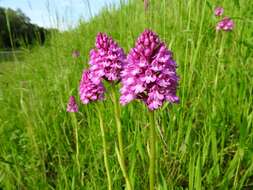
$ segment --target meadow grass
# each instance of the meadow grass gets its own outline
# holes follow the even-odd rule
[[[138,36],[147,27],[158,33],[172,51],[179,67],[180,85],[178,93],[181,102],[177,105],[166,105],[155,113],[156,133],[156,189],[164,190],[171,189],[253,189],[253,42],[253,0],[226,0],[222,1],[200,0],[168,0],[152,1],[146,14],[142,0],[137,0],[126,3],[122,2],[118,10],[112,7],[106,8],[88,22],[82,22],[76,29],[53,35],[46,45],[27,51],[24,60],[13,63],[0,63],[0,189],[107,189],[107,178],[103,154],[103,143],[100,130],[101,123],[98,108],[102,117],[107,148],[108,165],[112,180],[112,189],[124,189],[125,183],[115,152],[115,144],[117,137],[113,105],[110,97],[113,89],[108,86],[107,90],[106,101],[84,105],[78,102],[80,110],[75,114],[65,112],[70,94],[78,97],[78,88],[83,68],[88,68],[89,51],[94,45],[97,32],[107,32],[128,52]],[[149,189],[148,175],[149,163],[148,141],[150,123],[147,108],[141,102],[134,102],[124,107],[120,107],[124,149],[127,170],[133,189]],[[231,32],[215,32],[217,20],[212,13],[216,5],[224,6],[225,14],[235,20],[235,29]],[[74,49],[80,50],[81,54],[80,58],[72,58],[71,54]]]

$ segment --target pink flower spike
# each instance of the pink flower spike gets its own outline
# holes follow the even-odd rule
[[[69,101],[67,107],[67,112],[78,112],[78,105],[76,104],[75,97],[74,96],[70,96]]]
[[[105,99],[104,98],[105,89],[102,83],[102,82],[97,79],[95,83],[92,79],[93,73],[89,70],[84,70],[83,73],[81,81],[79,87],[79,92],[80,98],[83,104],[87,104],[92,101],[101,100]]]
[[[233,20],[228,17],[225,17],[217,24],[216,29],[217,31],[221,30],[225,31],[229,31],[233,30],[234,26],[234,24]]]
[[[106,34],[102,33],[98,33],[95,44],[96,48],[92,49],[90,52],[90,63],[89,61],[91,71],[96,77],[97,78],[104,79],[110,81],[118,81],[120,78],[120,73],[122,69],[123,64],[125,63],[126,57],[122,48],[120,48],[116,42],[110,37]]]
[[[123,69],[121,73],[121,83],[122,85],[120,91],[121,95],[120,100],[121,105],[125,105],[135,99],[139,99],[146,103],[146,104],[150,110],[154,110],[160,108],[166,100],[171,103],[176,103],[180,100],[176,95],[178,84],[179,79],[176,73],[176,64],[173,58],[172,53],[153,31],[149,30],[145,30],[140,36],[137,41],[135,46],[130,52],[127,57],[127,61],[125,65],[123,65]]]
[[[224,9],[222,7],[219,7],[215,8],[215,9],[214,13],[215,11],[215,16],[222,16],[224,12]]]

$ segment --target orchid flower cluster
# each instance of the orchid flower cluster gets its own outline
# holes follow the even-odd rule
[[[95,48],[90,51],[90,60],[89,62],[90,68],[84,70],[82,76],[79,88],[79,92],[80,98],[83,104],[87,104],[91,102],[104,99],[105,89],[103,82],[108,81],[111,83],[121,83],[120,94],[120,101],[121,105],[125,105],[134,100],[138,99],[143,101],[147,105],[150,110],[155,110],[161,107],[165,102],[174,103],[180,102],[176,94],[179,78],[176,73],[177,65],[173,58],[173,54],[159,38],[157,34],[150,30],[145,30],[139,37],[136,42],[134,48],[132,48],[127,56],[122,48],[110,37],[104,33],[99,33],[96,38]],[[216,24],[216,30],[230,31],[234,29],[234,24],[233,20],[226,16]],[[225,10],[221,7],[216,7],[213,14],[217,17],[221,17]],[[75,51],[73,54],[75,58],[79,52]],[[69,110],[79,110],[77,109],[66,109]],[[147,3],[149,1],[143,1]],[[68,106],[71,105],[71,101]],[[78,105],[72,105],[76,107]]]
[[[176,94],[179,78],[176,73],[177,65],[173,58],[173,54],[159,38],[157,34],[150,30],[145,30],[139,37],[135,43],[135,47],[131,49],[130,53],[126,56],[122,48],[110,37],[107,34],[99,33],[96,38],[95,48],[90,51],[90,55],[89,68],[84,70],[82,76],[79,86],[79,92],[80,98],[83,104],[87,104],[94,101],[103,100],[106,89],[103,82],[107,81],[111,84],[115,85],[121,82],[120,94],[121,92],[120,102],[123,106],[136,99],[142,100],[151,111],[158,109],[166,102],[175,103],[179,101],[179,99]],[[128,177],[124,158],[124,154],[122,140],[122,133],[118,105],[116,101],[117,99],[113,91],[115,115],[115,119],[117,128],[118,144],[116,148],[120,165],[122,171],[126,182],[126,186],[128,190],[132,190],[131,183]],[[150,166],[149,170],[150,182],[150,189],[153,190],[154,186],[155,162],[155,156],[153,155],[150,159]],[[153,121],[150,130],[150,150],[155,155],[155,125]],[[78,108],[74,97],[71,95],[67,109],[68,112],[77,112]],[[104,135],[103,123],[102,125],[100,125],[103,140],[104,158],[105,165],[108,165],[106,149],[106,141]],[[111,189],[111,181],[109,168],[107,166],[106,169],[109,189]],[[150,120],[154,121],[154,112],[150,112]],[[100,123],[103,122],[100,116]]]
[[[158,37],[153,31],[146,30],[138,39],[134,48],[130,52],[127,57],[127,64],[125,64],[121,73],[121,80],[122,84],[121,91],[120,103],[124,105],[135,99],[140,99],[144,101],[147,105],[150,110],[155,110],[162,106],[165,101],[173,103],[178,102],[179,98],[176,96],[176,92],[178,84],[179,79],[176,73],[176,63],[173,59],[172,53],[166,46]]]
[[[67,112],[78,112],[78,105],[77,104],[74,96],[70,96],[69,101],[67,107]]]
[[[106,90],[104,84],[106,81],[112,85],[120,84],[120,104],[123,106],[135,100],[139,100],[145,103],[149,110],[150,128],[149,147],[150,151],[149,176],[150,190],[154,190],[155,185],[156,157],[155,116],[154,110],[161,108],[165,102],[172,103],[179,103],[179,97],[176,95],[179,83],[179,77],[176,72],[177,65],[173,57],[173,53],[159,37],[156,33],[150,30],[146,29],[138,38],[134,46],[126,56],[125,52],[111,37],[104,33],[98,33],[96,39],[95,46],[90,52],[89,68],[83,70],[82,77],[79,86],[79,93],[80,99],[83,104],[87,104],[96,101],[104,100]],[[115,117],[117,130],[118,144],[115,149],[126,184],[127,190],[132,190],[131,180],[129,180],[126,166],[124,158],[124,154],[120,116],[120,111],[117,102],[117,98],[113,90]],[[112,188],[110,173],[108,166],[106,147],[106,142],[104,132],[103,121],[98,107],[98,109],[102,136],[103,140],[104,158],[108,180],[108,190]],[[231,31],[234,27],[234,21],[227,17],[225,17],[217,23],[216,30]],[[67,112],[78,112],[78,108],[74,96],[71,96],[67,108]],[[218,17],[222,16],[224,12],[223,7],[217,7],[214,14]],[[79,52],[73,52],[72,56],[76,57],[80,56]],[[148,0],[144,0],[145,6],[148,6]]]
[[[224,18],[217,23],[216,28],[217,31],[223,30],[224,31],[229,31],[233,30],[234,26],[234,23],[232,19],[226,16]],[[214,13],[216,17],[221,17],[223,15],[224,11],[225,10],[221,7],[217,7],[217,9],[216,7]]]
[[[126,57],[123,49],[110,37],[107,34],[99,33],[96,38],[95,48],[90,51],[89,69],[85,69],[83,72],[79,88],[79,92],[80,98],[83,104],[87,104],[94,101],[104,99],[105,88],[103,84],[104,81],[108,81],[111,83],[121,83],[120,94],[121,92],[120,102],[123,106],[136,99],[142,100],[147,105],[150,110],[155,110],[161,107],[164,102],[177,103],[179,99],[176,94],[179,78],[176,73],[177,65],[173,58],[173,54],[159,38],[157,34],[150,30],[145,30],[139,37],[134,47]]]

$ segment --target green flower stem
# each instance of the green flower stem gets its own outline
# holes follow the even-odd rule
[[[104,125],[101,112],[99,107],[97,104],[97,109],[100,125],[102,140],[103,146],[104,162],[107,176],[108,184],[108,190],[112,190],[112,183],[111,176],[109,168],[107,153],[107,145],[105,137],[105,134]]]
[[[118,141],[119,151],[118,158],[121,169],[126,182],[127,189],[129,190],[133,189],[132,188],[130,181],[128,177],[127,171],[125,163],[124,150],[123,146],[122,129],[120,118],[120,112],[118,100],[116,94],[116,89],[114,85],[113,87],[112,94],[112,98],[114,106],[114,114],[116,122],[117,132]],[[117,146],[116,149],[117,151]]]
[[[75,135],[74,137],[76,153],[75,158],[76,156],[76,162],[79,176],[81,172],[80,173],[81,168],[80,170],[79,154],[79,147],[78,132],[78,124],[75,113],[71,113],[71,118],[72,124],[74,128],[73,131],[74,129],[74,135]]]
[[[150,143],[149,142],[150,148],[150,157],[149,172],[150,190],[154,190],[155,186],[155,171],[156,153],[156,143],[155,126],[155,120],[154,111],[150,111],[149,113],[150,125],[150,135],[149,139]]]
[[[217,88],[217,86],[219,74],[221,65],[221,60],[223,52],[225,40],[224,37],[224,35],[222,35],[221,38],[220,46],[218,56],[218,61],[216,73],[215,78],[214,85],[215,91]]]

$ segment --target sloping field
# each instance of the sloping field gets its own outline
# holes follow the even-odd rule
[[[31,52],[27,52],[21,64],[0,64],[0,189],[108,189],[108,180],[104,163],[103,145],[100,127],[102,120],[104,126],[108,163],[113,189],[124,189],[126,183],[118,161],[117,148],[117,129],[114,108],[115,104],[111,98],[116,87],[116,98],[120,96],[119,90],[120,84],[114,87],[107,82],[105,100],[84,105],[80,100],[78,91],[83,69],[88,68],[89,52],[95,45],[95,39],[98,32],[106,32],[128,53],[141,33],[147,28],[157,33],[172,52],[178,66],[177,71],[180,78],[177,95],[181,99],[178,104],[165,104],[162,108],[155,111],[156,151],[155,187],[160,190],[173,189],[253,189],[253,43],[253,0],[227,0],[221,1],[199,0],[168,0],[152,1],[145,13],[143,1],[137,0],[122,4],[118,11],[112,7],[104,10],[88,22],[81,22],[78,28],[53,35],[44,47],[34,47]],[[148,110],[144,103],[136,100],[125,106],[120,106],[120,120],[122,128],[123,148],[125,168],[133,189],[144,190],[149,189],[149,156],[152,145],[149,141],[149,131],[151,127]],[[214,16],[214,9],[217,5],[224,7],[224,15],[233,19],[235,25],[232,31],[215,31],[216,24],[223,18]],[[80,110],[74,114],[66,112],[68,100],[73,94],[76,98]],[[80,57],[72,57],[72,50],[80,51]]]

